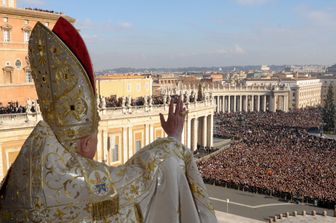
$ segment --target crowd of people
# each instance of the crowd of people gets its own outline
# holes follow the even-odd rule
[[[64,13],[62,12],[58,12],[53,10],[49,10],[37,8],[26,7],[25,9],[28,10],[38,11],[43,12],[51,13],[58,14],[62,15]]]
[[[26,111],[26,107],[25,107],[21,105],[20,106],[18,102],[9,102],[8,104],[9,105],[3,106],[1,102],[0,105],[0,114],[6,114],[21,113],[25,113]]]
[[[293,199],[305,202],[316,202],[322,206],[333,207],[336,203],[336,140],[319,137],[309,134],[308,129],[320,127],[321,119],[319,109],[309,109],[291,111],[287,113],[282,112],[270,113],[245,113],[217,114],[215,118],[217,134],[223,137],[235,139],[230,148],[224,150],[209,159],[200,161],[198,165],[205,182],[256,192],[279,196],[288,199]]]

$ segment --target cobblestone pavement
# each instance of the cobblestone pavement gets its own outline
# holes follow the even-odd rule
[[[334,215],[334,210],[320,208],[305,204],[298,204],[282,201],[277,198],[265,195],[246,192],[212,185],[207,185],[210,198],[216,210],[218,211],[221,222],[229,223],[238,222],[255,222],[255,220],[263,222],[268,222],[270,217],[278,216],[279,214],[288,212],[292,215],[293,211],[297,211],[298,215],[295,219],[292,217],[283,220],[289,220],[287,221],[281,221],[281,223],[294,222],[314,222],[314,218],[308,218],[310,213],[314,210],[319,214],[326,210],[329,217],[319,216],[315,218],[322,221],[315,221],[328,223],[331,222],[336,223],[336,217],[330,217]],[[307,213],[307,217],[300,221],[304,209]],[[246,221],[234,221],[231,219],[235,219],[242,216]],[[228,218],[225,215],[230,214]],[[292,219],[296,221],[288,221]],[[235,218],[232,216],[238,216]]]

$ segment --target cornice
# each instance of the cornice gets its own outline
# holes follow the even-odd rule
[[[19,16],[27,17],[31,17],[43,19],[52,20],[56,20],[61,16],[68,20],[69,22],[74,23],[76,20],[73,18],[69,16],[58,14],[40,11],[23,9],[6,7],[0,7],[0,14],[14,15]]]

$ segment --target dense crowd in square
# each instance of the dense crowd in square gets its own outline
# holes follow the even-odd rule
[[[305,202],[317,202],[322,206],[333,207],[336,203],[336,140],[329,139],[309,134],[307,129],[318,129],[321,125],[320,109],[293,110],[287,113],[281,112],[273,113],[269,112],[249,113],[225,113],[217,114],[215,118],[217,134],[223,137],[235,139],[230,148],[224,150],[207,160],[200,161],[198,165],[205,182],[256,192],[275,195],[287,199],[293,199]]]

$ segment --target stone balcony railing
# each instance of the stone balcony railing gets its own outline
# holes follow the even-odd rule
[[[103,109],[99,109],[99,113],[102,120],[105,120],[117,118],[125,118],[137,116],[143,116],[145,115],[150,116],[159,115],[159,113],[165,114],[168,113],[168,104],[160,104],[162,105],[142,106],[120,107],[110,107]],[[42,117],[40,113],[14,113],[10,114],[0,114],[0,129],[25,127],[34,126],[38,123],[38,121],[42,120]],[[187,103],[186,106],[190,113],[199,111],[205,109],[214,108],[213,100],[203,101],[191,102]]]
[[[236,86],[227,86],[220,85],[216,86],[212,86],[207,89],[211,92],[221,92],[226,91],[224,92],[237,91],[261,91],[284,90],[289,90],[287,86],[279,85],[261,85],[249,86],[243,85],[245,86],[240,85]]]

